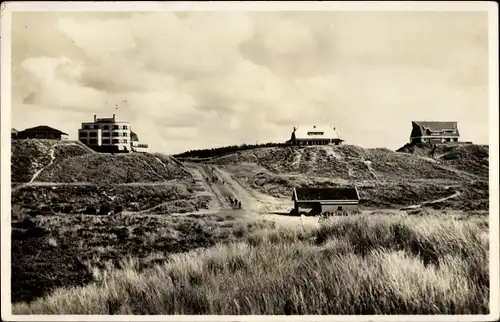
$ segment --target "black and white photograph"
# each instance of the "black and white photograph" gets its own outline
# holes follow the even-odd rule
[[[42,2],[2,2],[1,40],[2,320],[11,321],[95,321],[117,316],[112,321],[223,320],[412,321],[423,320],[494,321],[499,319],[498,94],[498,5],[494,2],[316,1]]]

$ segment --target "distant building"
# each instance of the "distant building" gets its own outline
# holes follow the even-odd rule
[[[140,143],[137,134],[133,132],[131,132],[131,150],[134,152],[143,153],[147,153],[148,151],[148,144]]]
[[[56,129],[43,125],[44,126],[39,126],[31,128],[26,129],[22,131],[17,132],[17,139],[40,139],[63,140],[68,140],[68,134]],[[15,134],[11,130],[11,136]]]
[[[18,136],[18,131],[14,128],[12,128],[11,131],[11,139],[16,139]]]
[[[82,123],[82,127],[78,131],[79,137],[79,141],[97,151],[108,152],[130,152],[130,148],[131,144],[130,139],[131,127],[129,122],[117,120],[114,113],[112,118],[98,118],[95,114],[93,122],[86,122]]]
[[[293,194],[294,208],[297,213],[301,212],[301,208],[308,208],[318,213],[342,211],[354,211],[359,209],[359,201],[360,199],[358,191],[356,187],[323,187],[319,188],[297,187],[293,189]]]
[[[412,129],[410,137],[410,143],[423,143],[427,142],[434,143],[441,143],[458,142],[459,138],[459,132],[457,122],[450,122],[428,121],[412,121]]]
[[[338,145],[342,144],[343,140],[339,138],[338,134],[335,129],[335,128],[327,126],[321,126],[311,125],[313,126],[294,127],[291,137],[286,143],[294,145],[326,145],[331,144]]]
[[[94,114],[94,122],[88,122],[82,123],[82,128],[78,130],[79,134],[79,141],[93,149],[100,152],[139,152],[144,153],[148,152],[148,144],[140,143],[137,134],[132,131],[130,122],[117,119],[115,113],[112,118],[98,118]]]

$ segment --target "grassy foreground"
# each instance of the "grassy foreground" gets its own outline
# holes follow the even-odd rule
[[[53,294],[30,303],[20,303],[13,306],[13,314],[279,314],[487,314],[489,310],[489,259],[486,217],[473,221],[447,216],[424,217],[403,215],[365,215],[327,219],[316,230],[304,231],[300,229],[268,228],[254,232],[241,241],[169,256],[165,262],[142,270],[137,259],[129,259],[118,269],[94,270],[95,282],[83,287],[56,290]]]

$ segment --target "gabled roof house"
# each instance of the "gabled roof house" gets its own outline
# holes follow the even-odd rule
[[[358,210],[360,198],[357,188],[353,186],[354,187],[316,187],[312,188],[308,187],[297,187],[293,188],[293,194],[292,199],[294,202],[294,207],[297,212],[300,212],[300,208],[311,208],[316,212],[322,213],[323,212],[332,212],[350,210]]]
[[[305,125],[307,126],[294,127],[290,140],[287,141],[288,144],[297,145],[322,145],[333,144],[338,145],[342,143],[343,141],[339,136],[335,128],[330,126]]]
[[[458,142],[460,135],[458,128],[457,122],[428,121],[412,121],[412,130],[410,136],[410,143],[423,143],[428,142],[433,143],[437,143]]]

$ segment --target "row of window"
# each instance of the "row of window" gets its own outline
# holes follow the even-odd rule
[[[315,141],[298,141],[294,144],[301,145],[328,145],[332,143],[334,143],[327,140],[319,140]],[[336,145],[338,145],[337,143]]]
[[[458,142],[458,138],[443,138],[439,139],[439,138],[432,139],[428,139],[422,138],[421,141],[424,142],[428,142],[426,141],[433,142],[437,141],[446,142]]]
[[[102,135],[104,137],[111,137],[109,136],[118,137],[122,136],[124,137],[128,137],[128,132],[112,132],[112,136],[110,132],[103,132]],[[81,132],[79,137],[86,138],[87,136],[92,137],[96,137],[98,136],[97,132]]]
[[[97,129],[101,128],[100,125],[85,125],[84,124],[83,129]],[[126,125],[121,126],[119,125],[114,125],[113,124],[112,129],[120,129],[127,130],[128,128],[128,126]],[[106,130],[108,130],[110,129],[110,125],[103,125],[102,128]]]
[[[440,136],[438,135],[449,134],[454,134],[457,132],[454,130],[450,130],[434,131],[428,130],[426,131],[427,135],[436,135]]]
[[[111,139],[113,140],[107,139],[103,139],[102,142],[102,144],[115,144],[124,143],[128,143],[128,140],[126,139]],[[85,144],[96,145],[98,144],[98,140],[96,139],[90,139],[88,140],[84,138],[79,140]]]

